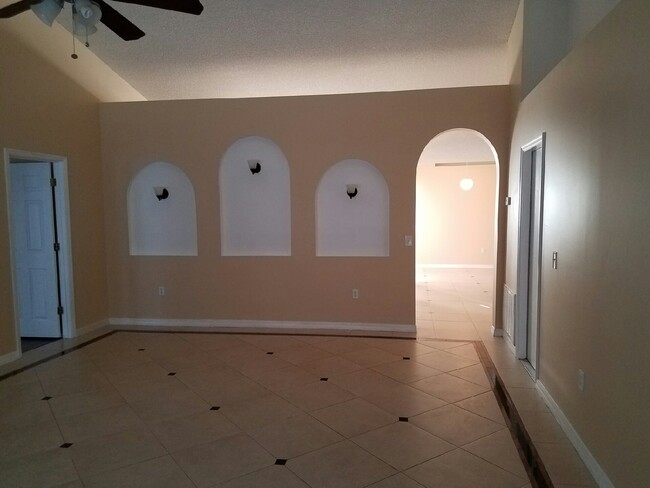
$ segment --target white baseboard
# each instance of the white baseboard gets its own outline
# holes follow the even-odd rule
[[[142,318],[109,318],[107,323],[113,326],[130,327],[128,326],[141,327],[176,328],[214,329],[239,331],[263,329],[267,331],[275,329],[284,331],[299,330],[314,332],[321,331],[333,333],[380,333],[384,335],[394,334],[401,337],[408,336],[416,337],[416,324],[394,324],[360,323],[322,322],[287,321],[243,320],[208,319],[164,319]]]
[[[15,361],[21,357],[21,355],[19,351],[14,351],[0,356],[0,366],[11,362]]]
[[[451,269],[460,269],[464,268],[485,269],[493,269],[494,267],[493,265],[477,264],[419,264],[415,267],[420,268],[428,268]]]
[[[87,325],[76,329],[74,337],[78,337],[88,333],[92,332],[110,324],[108,319],[103,319]]]
[[[549,408],[583,461],[600,488],[616,488],[613,484],[590,451],[570,422],[541,381],[537,380],[536,384],[537,388],[544,398]]]
[[[495,337],[503,337],[503,330],[502,328],[498,328],[498,330],[493,324],[491,327],[492,336]]]

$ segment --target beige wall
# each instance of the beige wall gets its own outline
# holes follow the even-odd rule
[[[423,148],[437,133],[461,126],[479,131],[493,143],[502,161],[508,161],[510,112],[509,87],[482,87],[393,93],[258,99],[151,102],[102,105],[101,113],[110,309],[110,317],[240,319],[414,324],[415,315],[414,278],[414,247],[404,247],[404,235],[414,235],[416,165]],[[218,165],[227,147],[241,137],[256,134],[274,141],[284,151],[291,169],[292,257],[220,257]],[[334,163],[351,157],[369,161],[383,173],[390,191],[390,258],[337,258],[315,257],[315,189],[323,173]],[[194,184],[197,202],[199,257],[129,257],[127,228],[126,191],[131,178],[144,165],[157,159],[180,165]],[[360,289],[360,299],[351,299],[351,288]],[[158,297],[158,286],[167,286],[166,296]]]
[[[0,141],[0,147],[64,156],[68,158],[68,167],[74,279],[76,323],[78,328],[106,318],[107,314],[102,182],[99,147],[99,107],[97,99],[41,59],[4,30],[0,30]],[[10,264],[6,186],[4,168],[0,173],[0,356],[15,350],[15,328]]]
[[[417,170],[417,205],[416,210],[417,222],[416,264],[421,265],[445,264],[460,265],[494,265],[494,229],[495,213],[496,165],[474,166],[438,166],[420,163]],[[474,180],[474,187],[468,191],[463,191],[458,184],[462,178],[470,178]]]
[[[519,165],[519,148],[545,131],[547,133],[540,330],[540,378],[617,488],[649,486],[650,404],[650,303],[648,299],[650,268],[650,139],[647,132],[650,125],[650,4],[645,0],[623,0],[590,35],[553,70],[522,103],[515,125],[510,160],[510,194],[515,197],[508,219],[508,248],[507,283],[514,288],[516,281],[515,266]],[[586,371],[586,388],[583,394],[577,390],[577,369]],[[551,269],[551,252],[559,251],[559,269]]]

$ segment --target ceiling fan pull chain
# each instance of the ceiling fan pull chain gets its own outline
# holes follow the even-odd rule
[[[75,11],[74,2],[71,7],[72,17],[72,35],[73,53],[71,54],[71,58],[76,60],[79,57],[76,53],[76,44],[75,39],[76,33],[75,31],[76,27],[75,18],[74,20]]]

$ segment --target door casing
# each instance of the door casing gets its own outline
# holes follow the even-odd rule
[[[71,239],[67,167],[67,158],[62,156],[11,149],[4,149],[5,174],[9,238],[12,239],[11,209],[11,189],[10,164],[26,164],[30,161],[49,162],[53,163],[54,173],[57,183],[57,191],[55,191],[55,198],[57,213],[58,238],[61,248],[59,255],[61,303],[64,309],[62,320],[62,332],[63,338],[70,338],[75,336],[75,324],[73,282]],[[19,306],[17,292],[17,283],[15,271],[16,265],[11,245],[10,250],[12,286],[14,311],[14,323],[16,342],[16,351],[22,353],[21,349],[19,315]]]

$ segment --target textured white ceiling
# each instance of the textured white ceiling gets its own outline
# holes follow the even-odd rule
[[[91,50],[117,73],[148,99],[266,96],[394,90],[507,83],[505,50],[519,0],[203,0],[205,9],[200,17],[107,0],[113,7],[145,31],[146,37],[126,43],[100,24],[98,33],[91,37]],[[69,27],[70,10],[68,5],[58,20]],[[1,6],[12,2],[0,0]]]

